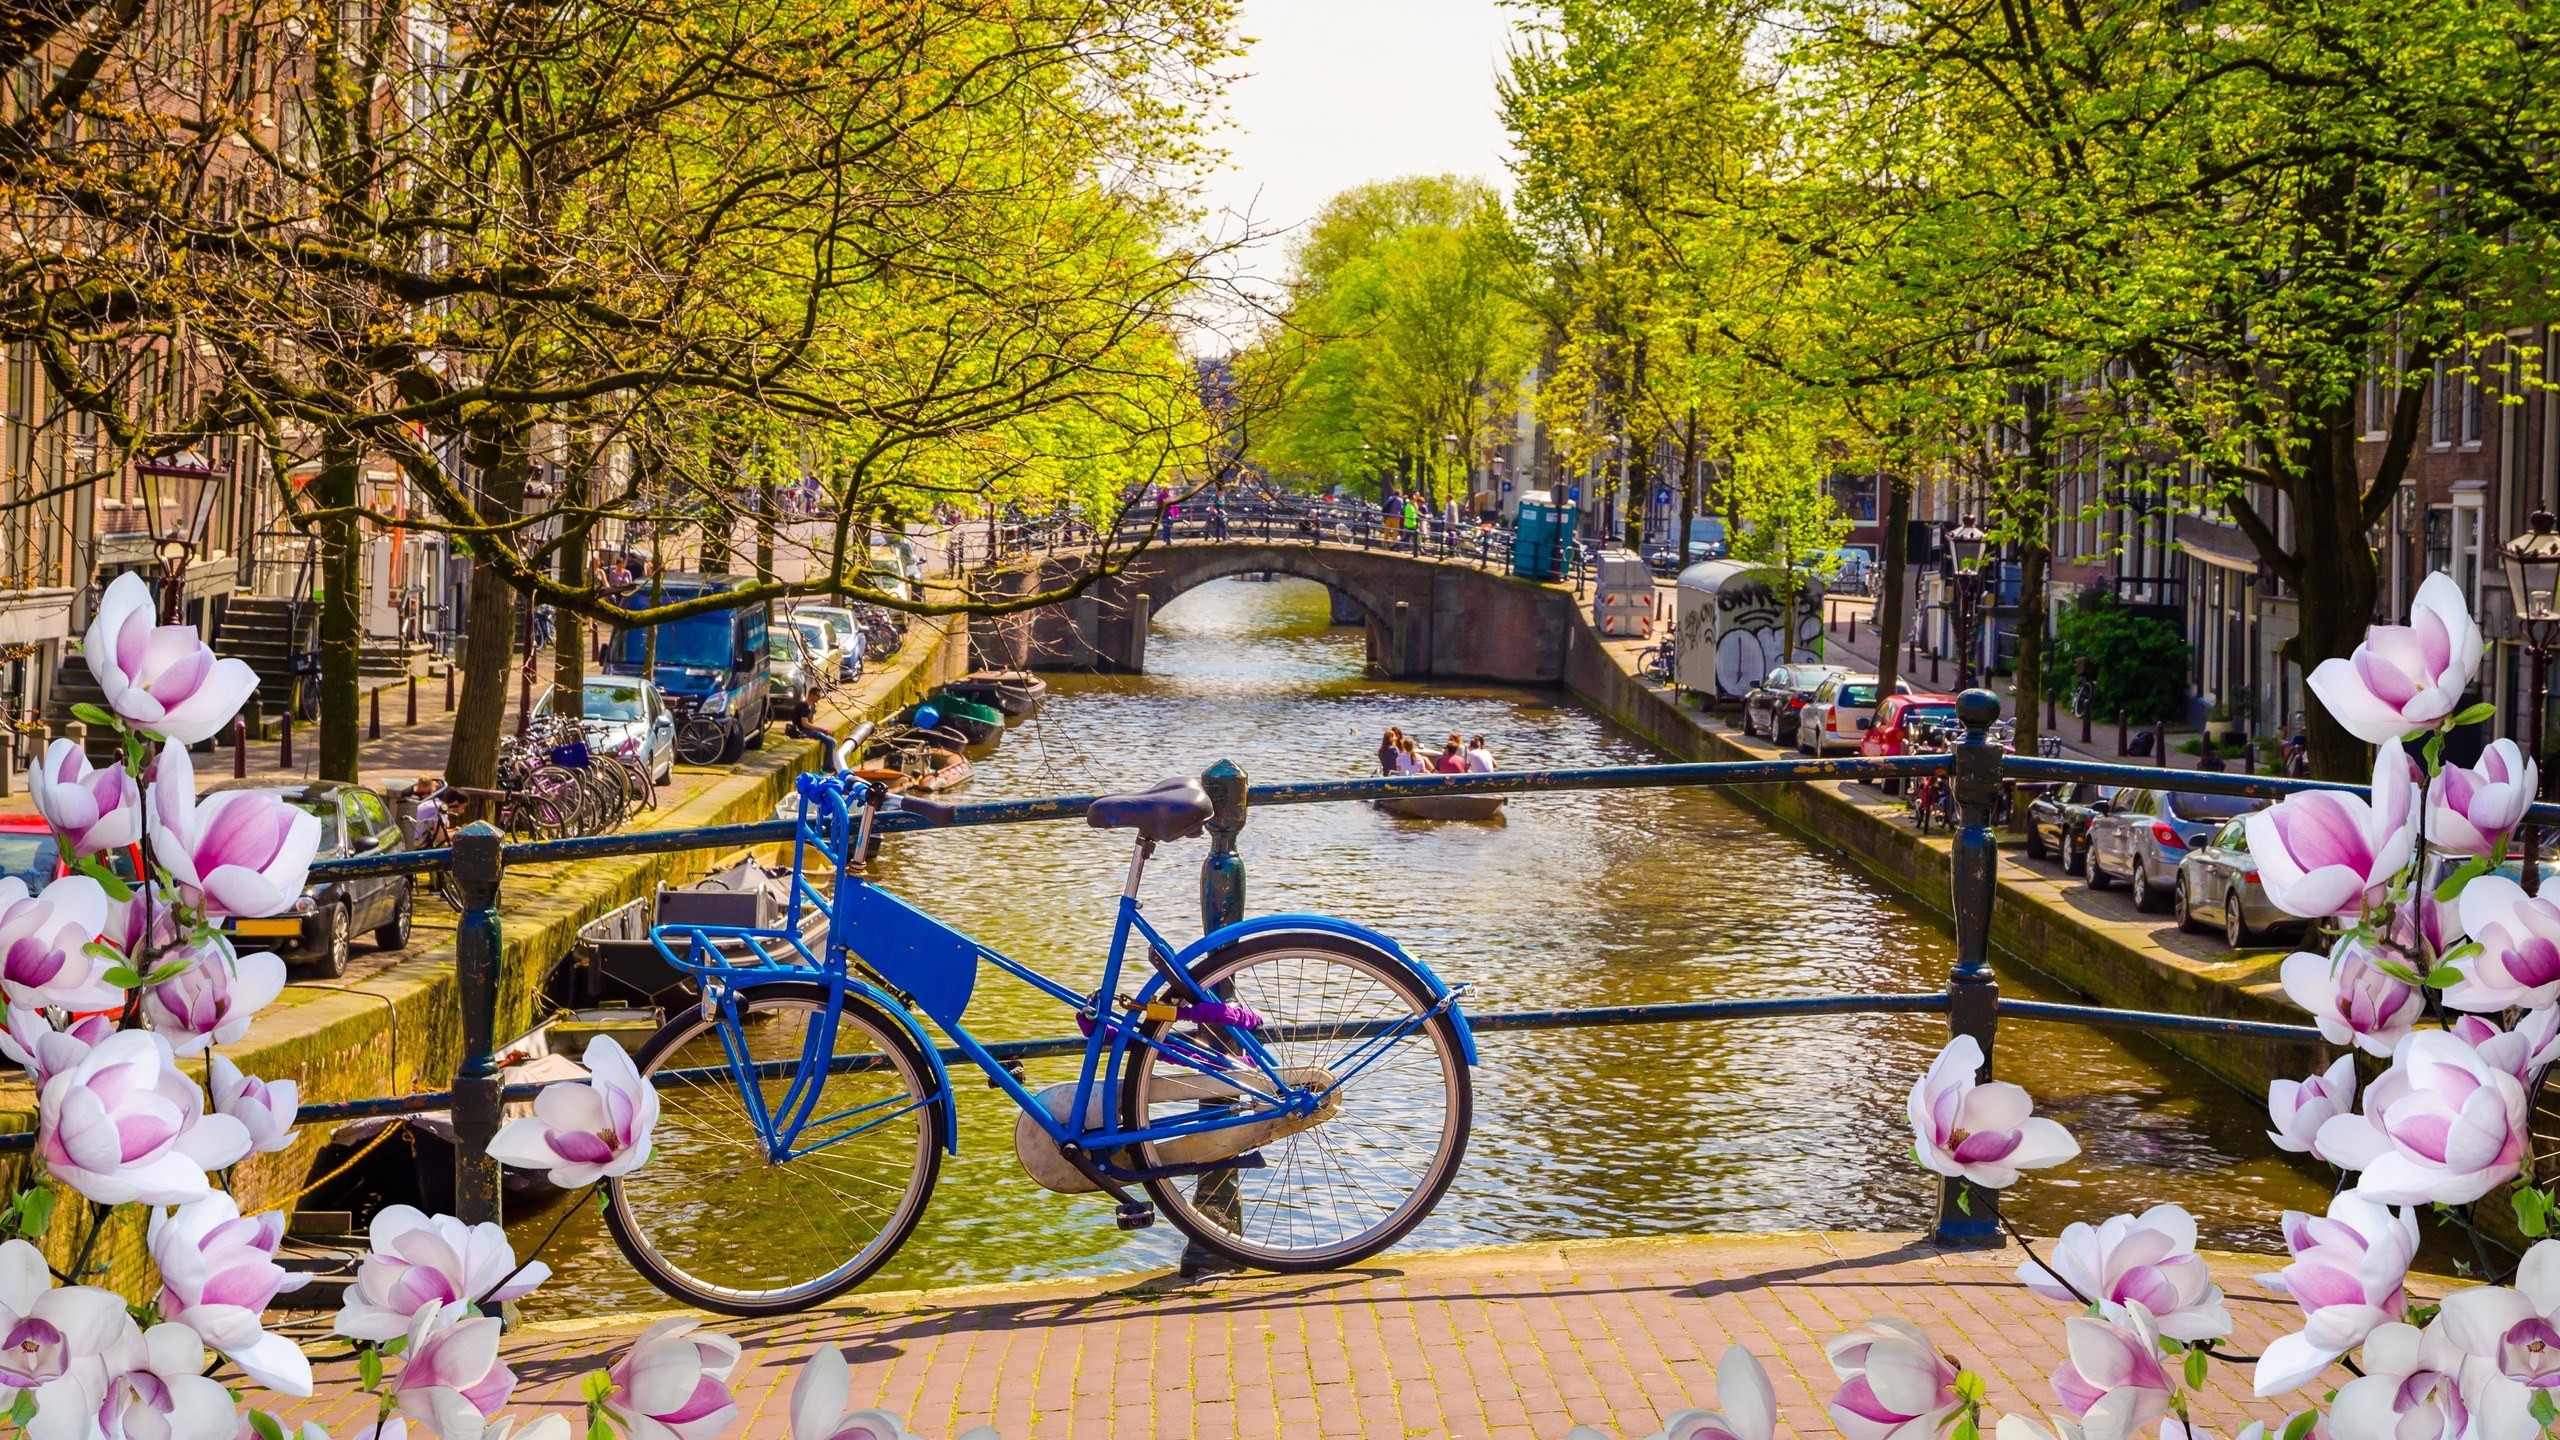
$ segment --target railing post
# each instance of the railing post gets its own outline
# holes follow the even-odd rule
[[[463,901],[456,934],[456,961],[463,1053],[453,1081],[453,1118],[456,1140],[455,1215],[467,1225],[502,1221],[498,1167],[486,1153],[501,1124],[503,1083],[494,1058],[501,936],[496,907],[503,868],[502,834],[486,822],[474,822],[453,837],[451,867]]]
[[[1246,870],[1236,842],[1246,822],[1248,777],[1234,762],[1221,759],[1202,773],[1201,782],[1216,809],[1208,823],[1210,850],[1202,865],[1200,886],[1204,934],[1242,921],[1245,912]]]
[[[1949,1037],[1971,1035],[1980,1046],[1983,1058],[1977,1081],[1992,1079],[1998,989],[1989,961],[1990,933],[1996,878],[1996,841],[1989,824],[2001,781],[2001,749],[1987,734],[2001,712],[1998,698],[1987,690],[1971,689],[1958,697],[1957,714],[1965,735],[1953,752],[1952,786],[1961,821],[1953,846],[1951,896],[1957,952],[1950,980]],[[1998,1192],[1952,1178],[1943,1180],[1934,1240],[1942,1246],[1994,1246],[1999,1245]]]

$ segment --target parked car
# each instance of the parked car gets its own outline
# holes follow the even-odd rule
[[[2240,950],[2262,936],[2302,931],[2305,922],[2276,907],[2266,895],[2248,848],[2244,819],[2232,819],[2203,842],[2190,847],[2178,864],[2174,908],[2182,929],[2199,930],[2218,923],[2231,950]]]
[[[1866,756],[1892,756],[1910,753],[1913,724],[1941,724],[1952,728],[1956,722],[1955,697],[1936,693],[1910,693],[1886,697],[1873,722],[1859,738],[1859,754]],[[1897,779],[1882,782],[1888,793],[1899,793],[1900,783]]]
[[[1712,517],[1693,517],[1689,522],[1685,553],[1676,551],[1668,533],[1658,535],[1649,529],[1644,542],[1644,560],[1658,574],[1674,574],[1688,565],[1723,556],[1726,549],[1726,529],[1723,519]]]
[[[1743,718],[1745,734],[1763,735],[1778,743],[1791,743],[1796,738],[1800,713],[1822,683],[1834,675],[1847,673],[1846,667],[1816,664],[1780,665],[1744,695]]]
[[[669,783],[675,761],[675,718],[654,684],[632,676],[589,676],[583,684],[582,705],[591,750],[620,753],[626,745],[635,757],[644,757],[654,783]],[[534,715],[544,718],[554,712],[553,692],[547,690],[536,701]]]
[[[805,667],[816,690],[822,693],[830,691],[843,679],[845,653],[838,641],[833,627],[823,619],[792,612],[784,617],[784,624],[797,632],[801,640]]]
[[[273,951],[291,963],[310,964],[321,978],[336,978],[346,973],[352,939],[368,932],[377,950],[400,950],[409,942],[414,902],[412,877],[406,874],[317,883],[307,888],[288,914],[266,918],[225,920],[222,928],[237,950]],[[283,787],[249,781],[232,781],[212,786],[209,794],[237,790],[264,790],[287,804],[318,817],[322,828],[316,858],[326,860],[407,848],[386,798],[372,789],[333,781]]]
[[[851,609],[843,607],[802,605],[790,612],[795,620],[817,620],[827,624],[843,657],[840,678],[847,683],[862,676],[867,645],[860,617]]]
[[[819,688],[812,682],[804,645],[796,627],[778,626],[768,633],[768,713],[787,719],[806,718],[810,713]]]
[[[2090,889],[2103,890],[2119,878],[2129,885],[2136,909],[2150,913],[2170,906],[2179,866],[2189,849],[2206,840],[2229,821],[2263,807],[2267,801],[2249,798],[2126,788],[2111,795],[2107,809],[2089,822],[2085,877]]]
[[[47,822],[38,814],[20,813],[0,815],[0,877],[14,877],[22,880],[30,894],[39,893],[52,880],[67,872]]]
[[[1825,678],[1799,714],[1796,749],[1818,757],[1839,746],[1857,747],[1872,723],[1878,700],[1879,678],[1872,674],[1852,674],[1844,671]],[[1910,693],[1906,682],[1896,680],[1895,695]]]
[[[2039,859],[2057,855],[2066,874],[2083,874],[2089,845],[2088,831],[2091,821],[2107,810],[2112,789],[2091,781],[2064,783],[2034,797],[2028,808],[2028,830],[2025,845],[2028,856]]]

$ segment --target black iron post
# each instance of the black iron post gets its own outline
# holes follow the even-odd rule
[[[2528,719],[2528,760],[2536,767],[2537,793],[2530,799],[2540,801],[2540,769],[2543,759],[2544,723],[2548,702],[2547,666],[2554,639],[2552,622],[2527,620],[2524,625],[2531,664],[2531,701]],[[2528,896],[2539,893],[2538,826],[2529,820],[2522,826],[2521,885]]]
[[[1200,887],[1204,935],[1244,920],[1247,876],[1236,842],[1247,819],[1247,775],[1233,762],[1221,759],[1202,772],[1201,781],[1215,808],[1208,824],[1210,850],[1202,865]],[[1193,1198],[1202,1210],[1241,1231],[1240,1193],[1233,1171],[1216,1171],[1201,1176]],[[1191,1276],[1236,1269],[1232,1262],[1188,1240],[1179,1263],[1180,1274]],[[1233,998],[1232,984],[1213,987],[1220,998]],[[1211,1108],[1222,1102],[1204,1099],[1202,1108]]]
[[[494,1058],[497,998],[502,936],[496,908],[503,867],[502,834],[484,821],[471,823],[453,838],[451,864],[463,900],[456,933],[456,965],[463,1053],[453,1081],[453,1116],[456,1141],[455,1215],[467,1225],[502,1221],[498,1167],[486,1153],[501,1124],[503,1083]]]
[[[1957,955],[1950,979],[1949,1036],[1971,1035],[1980,1046],[1983,1058],[1977,1081],[1992,1079],[1998,988],[1989,960],[1990,932],[1996,875],[1996,841],[1989,824],[1999,788],[2002,750],[1987,733],[2000,714],[1999,698],[1985,690],[1968,689],[1958,697],[1957,712],[1965,737],[1955,748],[1952,780],[1961,823],[1954,842],[1951,879]],[[1934,1240],[1942,1246],[1994,1246],[1999,1244],[1998,1192],[1952,1178],[1943,1180]]]

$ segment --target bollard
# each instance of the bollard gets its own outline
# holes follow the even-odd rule
[[[1859,613],[1853,609],[1848,614],[1847,642],[1851,645],[1855,646],[1858,636],[1858,629]]]
[[[414,727],[418,722],[418,692],[417,677],[413,671],[407,676],[405,726]]]
[[[282,716],[279,749],[279,767],[288,771],[294,769],[293,750],[293,730],[295,718],[294,710],[289,706]]]
[[[445,685],[444,708],[445,712],[450,713],[456,709],[455,674],[457,667],[449,661],[444,670]]]
[[[2047,731],[2052,731],[2058,728],[2056,697],[2050,687],[2045,687],[2044,702],[2045,713],[2042,727]]]
[[[2118,731],[2116,742],[2116,755],[2123,758],[2128,754],[2129,742],[2127,713],[2119,710]]]
[[[381,739],[380,687],[376,687],[369,693],[368,740],[377,740]]]
[[[1996,841],[1988,825],[2001,781],[2002,749],[1987,733],[2001,712],[1997,696],[1977,688],[1958,697],[1957,712],[1966,732],[1954,752],[1952,783],[1960,820],[1952,857],[1952,893],[1958,958],[1949,979],[1949,1037],[1971,1035],[1982,1049],[1978,1083],[1992,1079],[1998,989],[1989,961],[1989,939],[1996,880]],[[1943,1178],[1939,1211],[1932,1239],[1941,1246],[1970,1248],[1999,1246],[1998,1192],[1960,1179]]]
[[[463,902],[456,933],[456,975],[461,1015],[462,1057],[452,1084],[456,1152],[454,1213],[466,1225],[502,1221],[498,1167],[486,1153],[501,1123],[503,1082],[493,1055],[501,936],[496,907],[503,868],[503,836],[485,821],[475,821],[453,837],[451,866]]]
[[[247,746],[249,742],[249,727],[244,714],[233,721],[234,743],[233,778],[238,779],[247,777]]]
[[[1244,920],[1246,887],[1244,866],[1236,841],[1246,821],[1248,779],[1232,761],[1220,760],[1204,770],[1200,780],[1215,807],[1208,825],[1210,848],[1200,874],[1203,935]],[[1203,1174],[1195,1191],[1195,1203],[1228,1223],[1239,1234],[1242,1230],[1239,1190],[1233,1170]],[[1189,1240],[1178,1264],[1184,1277],[1233,1270],[1239,1267]],[[1216,991],[1221,998],[1233,999],[1233,985],[1222,985]],[[1203,1109],[1218,1102],[1203,1100]]]

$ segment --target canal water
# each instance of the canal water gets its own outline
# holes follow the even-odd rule
[[[1953,948],[1935,922],[1868,879],[1711,791],[1651,790],[1514,797],[1501,823],[1420,823],[1343,803],[1254,810],[1243,840],[1251,912],[1322,910],[1392,933],[1486,1011],[1942,987]],[[1706,1231],[1915,1230],[1930,1222],[1936,1181],[1914,1165],[1904,1099],[1945,1037],[1933,1016],[1831,1016],[1484,1036],[1467,1164],[1439,1208],[1403,1244],[1425,1247]],[[964,797],[986,799],[1135,788],[1229,758],[1258,781],[1370,774],[1378,735],[1391,724],[1428,738],[1484,733],[1506,767],[1646,764],[1660,755],[1562,694],[1488,686],[1445,688],[1365,679],[1362,633],[1329,625],[1326,593],[1312,582],[1224,580],[1190,592],[1154,618],[1145,677],[1052,676],[1049,706],[1011,730]],[[2259,1108],[2151,1044],[2062,1026],[2004,1023],[1998,1065],[2080,1139],[2081,1159],[2025,1179],[2008,1203],[2031,1234],[2175,1199],[2196,1212],[2208,1247],[2268,1250],[2281,1209],[2322,1207],[2328,1188],[2271,1147]],[[868,1289],[893,1289],[1140,1269],[1172,1263],[1182,1240],[1170,1227],[1121,1233],[1105,1199],[1050,1195],[1023,1176],[1012,1155],[1010,1102],[957,1070],[962,1139],[916,1236]],[[1121,835],[1055,822],[896,838],[876,870],[886,886],[1078,989],[1097,982],[1129,848]],[[648,1308],[668,1304],[624,1263],[591,1207],[568,1219],[547,1255],[556,1277],[525,1304],[532,1315]],[[968,1017],[984,1040],[1063,1035],[1073,1024],[1054,1004],[988,971]],[[1151,918],[1177,942],[1198,934],[1199,841],[1163,848],[1142,892]],[[2005,993],[2068,999],[2034,975],[2007,969]],[[561,1217],[544,1213],[511,1227],[521,1250]],[[1072,1077],[1071,1061],[1032,1064],[1034,1085]]]

